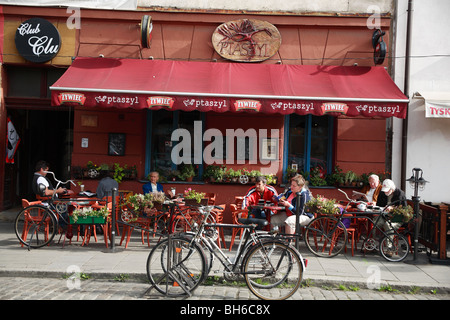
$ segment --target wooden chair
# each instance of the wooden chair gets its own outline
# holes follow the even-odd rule
[[[248,214],[248,210],[246,209],[238,209],[236,204],[230,204],[230,208],[232,213],[232,218],[233,224],[238,225],[243,225],[237,220],[240,218],[247,218]],[[232,231],[230,246],[229,250],[231,251],[234,243],[235,238],[238,232],[240,232],[240,234],[239,238],[241,238],[243,233],[244,229],[240,228],[233,228]]]
[[[216,201],[216,194],[214,193],[205,193],[205,197],[208,198],[208,205],[215,205]]]

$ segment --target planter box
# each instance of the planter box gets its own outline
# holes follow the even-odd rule
[[[184,199],[185,204],[188,205],[194,206],[196,205],[198,206],[203,205],[207,205],[208,203],[208,198],[204,198],[204,200],[203,198],[199,204],[196,200],[192,199]]]
[[[70,216],[70,223],[73,224],[104,224],[106,221],[106,219],[102,217],[91,217],[93,216],[85,217],[78,217],[78,219],[75,223],[72,216]]]

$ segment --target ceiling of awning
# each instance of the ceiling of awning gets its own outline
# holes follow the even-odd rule
[[[165,109],[190,111],[241,112],[239,111],[288,114],[292,113],[321,115],[325,114],[374,117],[405,117],[408,100],[391,79],[383,67],[324,66],[202,62],[95,58],[77,58],[61,78],[50,88],[52,92],[52,105],[72,104],[86,107],[149,108],[153,110]]]

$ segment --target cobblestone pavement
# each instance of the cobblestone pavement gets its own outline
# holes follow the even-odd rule
[[[132,281],[127,281],[92,279],[84,280],[72,279],[18,277],[0,277],[0,300],[177,300],[181,301],[210,300],[259,300],[250,292],[246,286],[216,285],[203,285],[196,289],[191,297],[186,297],[169,298],[153,290],[146,293],[150,286],[148,283]],[[410,292],[362,289],[351,287],[328,287],[310,286],[301,288],[293,295],[292,300],[450,300],[450,294],[424,292],[420,289],[416,292]]]

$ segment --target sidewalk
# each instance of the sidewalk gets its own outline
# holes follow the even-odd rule
[[[88,246],[81,247],[81,241],[76,242],[76,234],[71,245],[66,241],[64,248],[61,244],[53,243],[47,247],[28,250],[20,246],[14,232],[13,223],[17,210],[10,210],[0,213],[0,276],[11,276],[57,277],[77,271],[87,274],[94,278],[103,278],[112,279],[122,274],[139,281],[146,281],[146,263],[150,248],[141,243],[140,232],[134,231],[129,245],[127,249],[119,245],[120,237],[116,236],[116,247],[114,251],[105,247],[102,234],[98,236],[98,242],[92,237]],[[304,258],[309,259],[303,282],[315,286],[330,285],[351,285],[363,288],[373,288],[377,286],[389,286],[394,289],[405,290],[416,287],[428,290],[437,289],[441,292],[450,293],[450,265],[430,264],[425,252],[419,252],[418,264],[411,264],[403,262],[395,263],[386,261],[378,254],[363,255],[358,252],[352,258],[350,248],[344,253],[332,258],[319,258],[313,255],[306,249],[305,245],[301,242],[300,251]],[[222,276],[220,262],[216,261],[211,276]],[[405,261],[412,260],[413,255],[409,255]],[[58,241],[59,235],[54,240]]]

